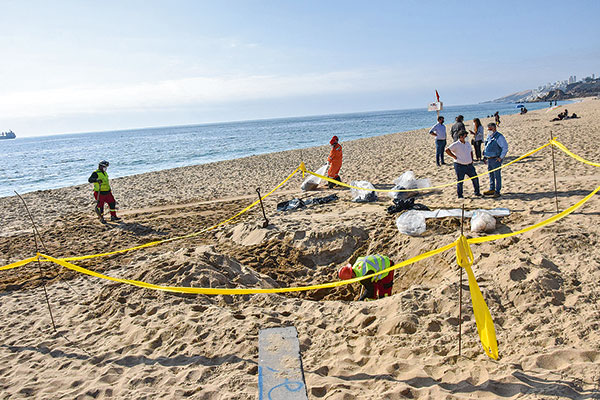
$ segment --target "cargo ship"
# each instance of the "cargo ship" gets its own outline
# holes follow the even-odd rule
[[[11,130],[7,131],[9,132],[1,132],[0,135],[0,140],[3,139],[15,139],[16,137],[15,133]]]

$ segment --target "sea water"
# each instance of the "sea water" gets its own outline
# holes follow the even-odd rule
[[[431,127],[436,121],[436,113],[420,109],[398,110],[261,120],[181,126],[19,138],[12,140],[0,140],[0,197],[14,195],[15,190],[22,193],[38,190],[50,189],[85,183],[100,160],[108,160],[110,164],[109,173],[112,178],[147,172],[237,158],[253,155],[328,144],[331,137],[337,135],[341,142],[391,133]],[[446,117],[446,125],[450,127],[456,115],[464,115],[467,127],[473,117],[485,118],[497,111],[502,115],[518,113],[520,109],[514,104],[487,103],[483,104],[447,107],[440,113]],[[548,103],[525,104],[530,111],[547,107]]]

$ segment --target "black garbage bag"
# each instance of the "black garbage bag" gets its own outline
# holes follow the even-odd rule
[[[393,200],[394,205],[387,207],[387,211],[390,215],[402,211],[412,209],[429,211],[430,209],[426,206],[422,204],[414,204],[415,199],[413,198],[403,199],[401,198],[397,198]]]
[[[305,203],[300,199],[296,198],[293,199],[288,201],[285,201],[277,204],[277,211],[288,211],[295,210],[306,207]]]

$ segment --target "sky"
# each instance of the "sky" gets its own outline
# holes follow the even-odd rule
[[[600,75],[600,1],[379,1],[205,1],[111,1],[57,1],[0,0],[0,56],[0,131],[12,129],[18,137],[297,116],[415,108],[421,108],[434,99],[436,88],[446,105],[474,104],[576,75],[578,79],[593,74]]]

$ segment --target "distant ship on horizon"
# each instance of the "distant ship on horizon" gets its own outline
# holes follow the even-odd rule
[[[15,133],[11,130],[7,131],[9,132],[1,132],[0,135],[0,140],[3,139],[15,139],[16,137]]]

